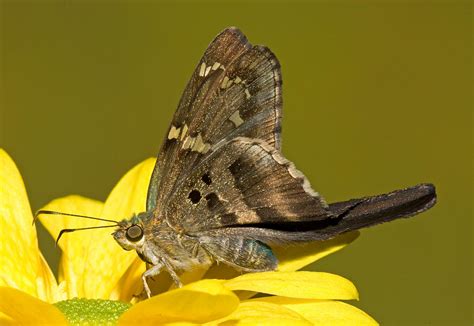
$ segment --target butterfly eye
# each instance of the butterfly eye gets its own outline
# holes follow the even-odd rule
[[[143,236],[143,231],[141,227],[137,225],[132,225],[132,226],[128,228],[126,232],[126,236],[129,241],[136,242],[140,240]]]

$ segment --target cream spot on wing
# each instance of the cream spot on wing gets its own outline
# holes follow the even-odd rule
[[[196,152],[202,153],[206,153],[211,147],[210,143],[205,143],[200,133],[195,137],[193,137],[189,135],[185,138],[181,148],[185,150],[189,149]]]
[[[314,197],[320,197],[319,193],[313,190],[309,182],[305,177],[304,179],[303,186],[303,190],[311,196]]]
[[[207,153],[211,147],[212,146],[208,143],[205,143],[203,148],[202,149],[201,153]]]
[[[229,118],[229,120],[233,122],[236,127],[240,126],[244,121],[240,116],[239,112],[237,109]]]
[[[192,147],[195,141],[195,138],[190,136],[187,136],[183,143],[182,147],[183,149],[187,149]]]
[[[212,67],[212,70],[217,70],[219,68],[220,64],[219,62],[215,62]]]
[[[234,80],[234,83],[237,84],[238,84],[242,81],[241,78],[237,76]]]
[[[184,138],[188,130],[188,126],[185,124],[182,129],[180,138],[181,142]]]
[[[285,159],[282,155],[280,155],[277,153],[273,153],[272,156],[278,164],[283,165],[285,165],[289,163],[289,161]]]
[[[202,62],[199,73],[199,76],[204,76],[205,71],[206,67],[206,64],[203,62]]]
[[[178,139],[180,131],[181,128],[177,128],[173,125],[172,125],[167,138],[168,138],[168,140],[174,139]]]
[[[288,171],[291,176],[296,179],[304,177],[304,175],[299,171],[295,168],[293,164],[290,164],[289,168],[288,166]]]
[[[205,142],[204,144],[201,134],[198,134],[194,143],[191,150],[193,151],[200,152],[200,154],[203,150],[205,146]]]
[[[228,76],[224,76],[223,80],[220,87],[223,89],[224,89],[228,86],[226,86],[228,81],[229,81],[229,80]]]
[[[212,67],[210,66],[208,66],[205,71],[204,76],[207,76],[209,73]]]
[[[303,181],[302,186],[304,191],[308,194],[313,197],[320,197],[319,193],[313,190],[308,180],[301,171],[297,170],[293,163],[289,163],[291,164],[288,167],[288,171],[293,178],[302,180]],[[323,202],[323,206],[325,205]]]
[[[193,151],[201,153],[205,153],[210,150],[211,146],[209,143],[204,142],[203,138],[202,138],[201,134],[199,134],[195,137],[193,137],[188,135],[184,141],[182,147],[182,149],[191,149],[191,151]]]
[[[247,88],[246,87],[245,92],[246,97],[248,100],[251,96],[251,95]]]

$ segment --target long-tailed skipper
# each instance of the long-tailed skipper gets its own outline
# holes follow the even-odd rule
[[[269,245],[276,244],[291,244],[329,239],[342,233],[417,214],[433,206],[436,200],[435,187],[430,184],[423,184],[381,195],[328,204],[311,186],[306,178],[280,151],[281,138],[282,82],[279,62],[273,53],[265,46],[252,46],[237,28],[228,28],[219,34],[206,50],[189,81],[163,141],[149,186],[145,212],[118,223],[113,237],[126,250],[134,250],[151,267],[142,275],[146,295],[151,295],[146,279],[165,271],[169,273],[177,285],[181,285],[179,274],[194,267],[220,262],[245,272],[258,272],[278,269],[278,262]],[[47,210],[38,213],[55,213]]]

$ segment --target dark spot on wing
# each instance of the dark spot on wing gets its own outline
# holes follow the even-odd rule
[[[211,210],[217,206],[220,202],[219,198],[218,197],[215,193],[210,193],[206,195],[205,198],[206,199],[208,208]]]
[[[241,168],[241,161],[242,160],[238,159],[232,163],[228,168],[232,175],[235,176],[238,174]]]
[[[208,172],[203,175],[202,176],[202,180],[205,184],[210,185],[212,182],[209,172]]]
[[[199,202],[202,197],[199,191],[197,190],[192,190],[189,194],[188,198],[190,199],[193,204],[197,204]]]
[[[237,224],[238,217],[237,216],[235,213],[227,213],[220,216],[220,219],[223,225],[232,225]]]

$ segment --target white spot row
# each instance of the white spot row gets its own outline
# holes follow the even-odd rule
[[[203,77],[207,76],[210,72],[212,70],[214,71],[220,68],[224,70],[225,68],[221,63],[217,62],[215,62],[212,66],[210,65],[206,65],[206,63],[202,61],[199,72],[199,76]]]
[[[175,139],[180,140],[182,141],[187,132],[188,128],[186,124],[185,124],[183,128],[179,127],[178,128],[173,125],[172,125],[170,130],[168,134],[168,140]]]
[[[246,98],[248,99],[252,96],[251,95],[245,83],[246,81],[241,79],[239,76],[235,77],[234,79],[230,79],[228,76],[224,76],[220,86],[222,90],[223,89],[229,88],[232,84],[240,84],[244,85]],[[221,69],[225,70],[225,66],[218,62],[213,63],[212,65],[208,65],[204,62],[202,62],[199,71],[199,76],[204,77],[208,76],[211,70],[214,71],[220,68]]]
[[[201,153],[205,153],[209,150],[211,146],[209,143],[205,143],[200,133],[195,137],[193,137],[188,135],[184,141],[182,147],[184,149],[190,149],[191,151],[195,151]]]
[[[229,88],[232,84],[242,84],[245,89],[245,94],[247,99],[248,99],[252,96],[251,95],[245,83],[246,81],[241,79],[238,75],[235,79],[231,79],[227,76],[225,76],[222,81],[220,86],[222,90],[223,89]]]
[[[190,149],[191,151],[195,151],[201,153],[206,153],[210,149],[211,145],[203,141],[201,134],[197,134],[196,138],[186,134],[188,130],[188,126],[186,124],[182,127],[177,128],[173,124],[168,134],[168,140],[175,139],[183,142],[182,149]]]
[[[235,127],[237,127],[241,125],[244,121],[241,117],[239,112],[237,109],[229,118],[229,120],[234,123]]]

